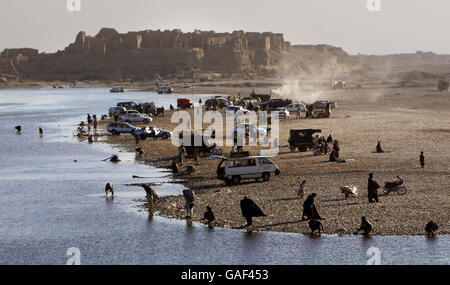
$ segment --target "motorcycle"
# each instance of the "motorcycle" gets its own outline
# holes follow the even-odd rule
[[[404,181],[400,176],[397,176],[398,180],[397,181],[389,182],[385,182],[384,189],[383,193],[384,192],[387,196],[390,192],[396,192],[400,195],[402,195],[406,194],[407,191],[406,186],[403,185]]]
[[[313,148],[313,154],[315,155],[328,154],[331,150],[328,146],[328,144],[325,143],[323,144],[314,145]]]

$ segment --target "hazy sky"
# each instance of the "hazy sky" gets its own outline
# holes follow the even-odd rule
[[[438,53],[450,53],[450,0],[381,0],[381,12],[369,12],[366,7],[367,0],[170,0],[79,0],[81,4],[81,12],[69,12],[66,7],[67,0],[0,0],[0,49],[15,47],[32,47],[47,52],[52,52],[65,47],[74,40],[77,33],[82,30],[91,35],[95,35],[103,27],[111,27],[121,32],[136,31],[148,29],[161,30],[179,28],[186,32],[197,29],[221,32],[230,32],[234,30],[255,31],[259,32],[270,31],[284,34],[285,38],[295,44],[328,44],[342,47],[349,53],[381,54],[422,51],[432,51]]]

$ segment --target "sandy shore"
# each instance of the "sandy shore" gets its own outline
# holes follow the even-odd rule
[[[337,90],[323,90],[320,98],[337,100],[339,108],[327,119],[292,118],[280,123],[280,154],[272,159],[281,168],[281,174],[267,182],[256,182],[250,180],[239,185],[229,186],[214,177],[218,161],[208,161],[201,157],[197,173],[189,175],[179,175],[175,177],[185,179],[184,185],[194,190],[197,198],[194,213],[194,220],[199,222],[207,205],[212,206],[219,227],[238,228],[245,224],[245,220],[241,215],[239,203],[245,193],[258,204],[268,217],[254,218],[254,230],[309,233],[308,225],[301,221],[303,199],[296,198],[299,177],[307,180],[307,194],[317,193],[316,205],[321,216],[326,218],[324,228],[326,233],[336,233],[337,228],[346,228],[350,234],[359,226],[361,216],[365,216],[374,226],[374,235],[409,235],[424,234],[424,226],[431,219],[439,224],[439,234],[449,234],[450,208],[450,152],[447,147],[450,137],[450,94],[446,92],[437,92],[428,87],[412,88],[385,88],[381,86],[376,88]],[[341,156],[348,161],[344,163],[327,162],[328,156],[314,156],[310,151],[302,153],[288,151],[287,142],[290,128],[320,128],[325,136],[330,133],[340,141]],[[141,141],[141,146],[145,153],[140,159],[161,167],[170,167],[167,159],[177,154],[177,148],[168,140],[149,140]],[[381,186],[385,181],[393,181],[398,174],[404,178],[408,193],[402,196],[392,193],[387,196],[380,194],[380,202],[369,204],[367,200],[367,178],[370,171]],[[162,216],[183,219],[186,214],[184,207],[184,198],[180,196],[162,197],[155,208]],[[127,151],[134,151],[134,139],[129,134],[119,136],[108,136],[107,142],[121,145]],[[170,123],[171,114],[168,110],[164,117],[156,117],[151,124],[171,131],[176,125]],[[357,185],[360,196],[346,200],[340,192],[339,187],[348,184]],[[380,138],[386,153],[378,154],[374,153],[376,142]],[[425,151],[426,165],[423,170],[419,164],[419,151]],[[247,147],[252,154],[259,155],[259,147]],[[223,147],[224,153],[229,153],[230,147]],[[187,165],[193,165],[192,159],[187,159]],[[218,88],[216,93],[223,91]]]

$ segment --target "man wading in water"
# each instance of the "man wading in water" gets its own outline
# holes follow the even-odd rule
[[[193,217],[193,212],[194,202],[195,198],[194,193],[191,189],[186,189],[184,190],[183,191],[183,197],[184,197],[186,202],[185,207],[187,212],[186,219],[189,219]]]

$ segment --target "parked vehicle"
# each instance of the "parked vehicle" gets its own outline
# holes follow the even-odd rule
[[[178,100],[177,98],[177,108],[181,109],[185,109],[190,108],[193,106],[192,101],[192,99],[183,98],[179,98]]]
[[[126,110],[119,115],[120,119],[121,119],[121,121],[124,116],[128,116],[132,114],[139,115],[141,115],[139,114],[141,113],[136,110],[127,110],[129,109]]]
[[[136,110],[140,112],[141,113],[156,115],[157,113],[157,109],[155,104],[153,103],[155,102],[145,102],[137,105]]]
[[[233,127],[232,131],[235,136],[239,135],[252,136],[250,137],[264,136],[268,133],[267,132],[265,128],[258,127],[258,126],[252,123],[241,123],[234,127]]]
[[[307,149],[312,149],[314,145],[313,140],[313,136],[315,133],[319,133],[322,131],[319,129],[291,129],[290,132],[290,136],[288,140],[289,146],[291,151],[293,151],[297,148],[298,150],[302,152],[307,151]]]
[[[279,119],[288,119],[290,118],[290,114],[289,111],[288,111],[284,108],[277,108],[274,112],[278,113],[279,115]]]
[[[316,102],[312,104],[307,106],[307,117],[311,116],[314,118],[329,118],[331,114],[331,110],[335,108],[336,107],[336,103],[335,102],[323,101],[316,101]]]
[[[113,118],[116,114],[120,116],[121,115],[125,114],[126,110],[126,108],[122,107],[111,107],[108,112],[109,112],[109,117]]]
[[[231,105],[227,107],[226,112],[227,115],[239,115],[244,114],[244,115],[248,113],[249,111],[241,106],[237,106]]]
[[[138,135],[141,140],[144,140],[151,135],[151,129],[148,127],[144,127],[142,128],[138,128],[134,131],[131,133]]]
[[[107,131],[114,135],[117,135],[121,133],[132,133],[138,129],[138,128],[128,123],[122,122],[111,122],[107,127]]]
[[[266,102],[261,103],[260,105],[263,110],[265,110],[277,108],[284,107],[292,103],[292,100],[284,100],[280,98],[273,98]]]
[[[110,93],[119,93],[124,92],[124,88],[122,87],[115,87],[111,89],[110,88]]]
[[[213,156],[207,159],[214,159],[219,158],[221,160],[217,167],[217,178],[224,181],[228,184],[239,184],[241,180],[248,179],[254,179],[258,182],[261,178],[264,181],[268,181],[272,175],[279,175],[280,171],[279,167],[269,159],[265,157],[259,157],[255,156],[245,157],[228,158],[223,156]]]
[[[223,106],[223,107],[227,107],[233,104],[228,100],[221,98],[210,98],[205,101],[205,105],[207,110],[213,109],[214,106],[218,107]]]
[[[396,192],[400,195],[402,195],[406,194],[407,191],[406,186],[403,185],[404,181],[400,176],[397,176],[398,179],[396,181],[390,182],[385,182],[384,188],[384,192],[387,196],[390,192]]]
[[[127,109],[128,110],[135,110],[138,105],[134,102],[130,102],[132,101],[128,102],[121,102],[117,103],[117,107],[123,107]]]
[[[336,81],[332,81],[331,84],[332,89],[346,89],[346,81],[342,81],[334,80]]]
[[[236,106],[241,106],[247,109],[248,109],[253,106],[254,107],[260,104],[260,101],[258,99],[252,98],[245,98],[243,99],[238,100],[233,104]]]
[[[170,94],[174,92],[172,91],[174,91],[169,82],[160,82],[158,83],[157,84],[157,93],[160,94],[165,94],[163,93]]]
[[[189,83],[183,83],[181,87],[182,88],[191,88],[191,84]]]
[[[171,137],[172,136],[172,132],[165,130],[162,129],[158,127],[154,126],[151,126],[149,127],[151,132],[149,137],[158,138],[167,139]]]
[[[260,101],[261,102],[266,102],[270,100],[271,96],[271,89],[269,94],[257,94],[254,89],[253,89],[251,93],[250,92],[250,97],[251,97]]]
[[[293,103],[286,106],[286,110],[288,110],[290,112],[306,112],[306,108],[305,104],[301,103]]]
[[[222,155],[222,149],[218,147],[211,137],[204,135],[187,132],[183,132],[179,134],[179,138],[182,139],[182,142],[186,142],[186,140],[189,142],[189,138],[186,139],[185,137],[190,137],[190,144],[184,144],[184,147],[188,156],[192,156],[194,153],[194,149],[197,148],[199,154],[211,154]],[[196,142],[201,142],[201,145],[195,146]]]
[[[136,122],[141,122],[146,124],[153,121],[153,119],[149,116],[145,114],[142,114],[130,113],[123,116],[122,116],[121,120],[127,122],[127,123]]]

